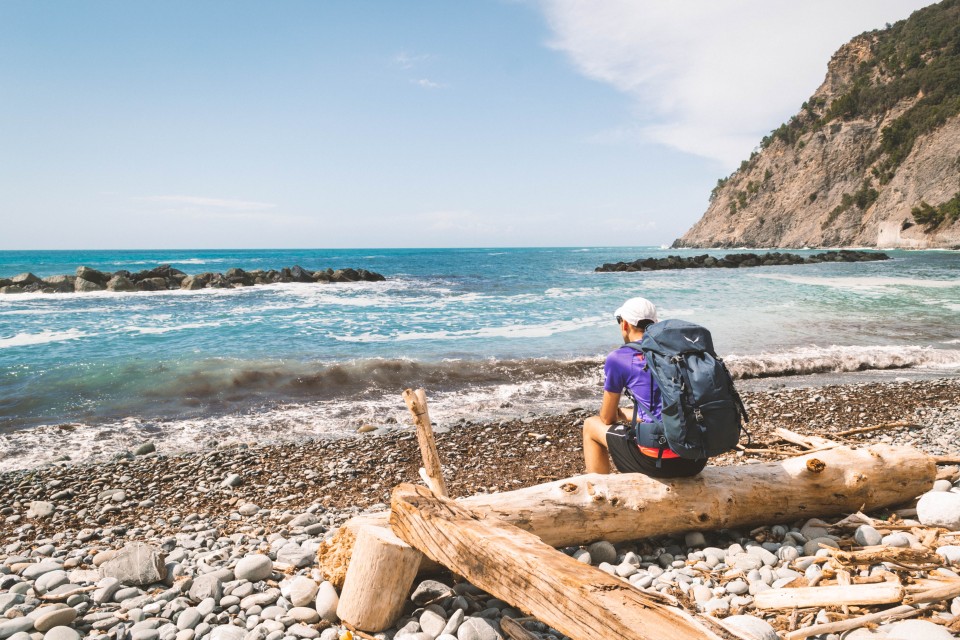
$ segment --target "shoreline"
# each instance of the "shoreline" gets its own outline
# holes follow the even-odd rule
[[[337,592],[316,567],[318,548],[352,515],[386,508],[392,488],[400,482],[418,483],[419,449],[412,426],[342,437],[274,445],[239,444],[179,455],[150,452],[105,463],[61,465],[0,473],[0,602],[6,611],[0,622],[2,637],[59,622],[57,636],[18,633],[12,640],[79,640],[82,634],[104,640],[243,640],[252,632],[261,640],[345,640],[349,638],[336,619]],[[747,533],[730,529],[611,545],[602,541],[563,552],[628,579],[633,585],[679,599],[685,608],[719,617],[784,628],[785,620],[753,608],[753,594],[804,575],[790,559],[811,559],[807,537],[824,524],[802,518],[789,523],[770,522]],[[932,454],[956,454],[955,443],[960,442],[960,378],[743,391],[755,448],[773,442],[776,427],[834,438],[844,430],[894,423],[902,426],[841,438],[852,446],[877,442],[912,445]],[[580,424],[593,410],[578,408],[559,415],[531,414],[515,420],[467,421],[437,429],[437,447],[451,497],[521,488],[583,473]],[[471,631],[480,626],[499,633],[499,616],[521,616],[516,610],[463,582],[450,587],[424,580],[417,589],[440,593],[427,608],[415,591],[394,628],[372,637],[390,640],[448,624]],[[165,570],[124,588],[112,575],[112,559],[133,544],[145,545]],[[747,550],[762,543],[772,567],[745,571],[716,568],[732,575],[691,574],[691,563],[727,561],[740,568]],[[738,465],[780,459],[765,448],[755,453],[729,453],[711,460],[714,465]],[[529,630],[564,638],[539,621],[524,622]],[[872,534],[894,538],[878,519]],[[450,585],[458,580],[445,573],[436,578]]]
[[[210,515],[229,524],[230,508],[244,501],[279,501],[291,508],[318,504],[326,511],[342,511],[347,515],[389,501],[389,491],[400,482],[418,482],[419,453],[411,424],[398,424],[366,433],[341,434],[274,444],[235,442],[184,453],[127,454],[112,461],[73,464],[67,463],[0,472],[0,505],[8,505],[0,528],[0,540],[17,535],[17,527],[29,522],[39,537],[91,526],[128,526],[142,515],[151,517],[179,512],[183,518],[200,506],[214,511]],[[852,443],[885,442],[914,445],[935,456],[958,452],[960,439],[960,377],[926,380],[741,390],[750,416],[748,427],[754,443],[769,440],[777,427],[828,437],[847,429],[909,420],[923,427],[890,429],[856,438]],[[555,416],[531,413],[519,418],[488,421],[463,420],[436,427],[437,444],[451,497],[511,489],[583,473],[580,425],[596,408],[583,406]],[[68,506],[96,485],[127,490],[121,509],[94,517],[92,513]],[[30,522],[8,504],[33,500],[47,499],[71,487],[72,496],[63,495],[63,518],[48,522]],[[144,488],[174,476],[185,482],[171,496],[149,496]],[[769,456],[726,454],[710,460],[713,465],[737,464],[749,459],[768,460]],[[221,487],[227,475],[239,474],[244,481],[235,487]],[[30,496],[11,495],[26,484]],[[535,465],[519,452],[540,456]],[[185,492],[195,499],[184,505],[180,500]]]

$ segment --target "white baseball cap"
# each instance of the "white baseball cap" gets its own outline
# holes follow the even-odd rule
[[[631,326],[637,326],[642,320],[658,321],[657,311],[655,305],[648,300],[642,297],[636,297],[628,300],[616,310],[615,316],[627,321]]]

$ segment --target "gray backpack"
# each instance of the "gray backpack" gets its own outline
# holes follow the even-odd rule
[[[703,327],[686,321],[672,319],[649,325],[640,343],[634,342],[626,345],[644,354],[648,371],[661,391],[661,416],[659,420],[628,392],[634,403],[633,428],[639,446],[659,449],[661,456],[667,447],[686,459],[700,459],[718,455],[735,448],[739,441],[744,422],[748,421],[747,412],[724,363],[715,353],[710,332]],[[637,422],[641,411],[651,419],[652,423]]]

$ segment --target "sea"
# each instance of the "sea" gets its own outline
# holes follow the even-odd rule
[[[301,266],[307,269],[365,268],[385,275],[385,283],[281,284],[232,289],[122,293],[0,295],[0,471],[61,462],[80,463],[107,460],[141,442],[153,441],[162,452],[173,453],[237,442],[266,443],[353,434],[363,425],[402,427],[411,423],[400,393],[409,386],[426,389],[432,418],[439,428],[455,428],[466,421],[495,421],[599,406],[603,356],[622,343],[613,312],[626,297],[645,296],[657,305],[662,318],[683,318],[706,326],[742,388],[960,376],[960,253],[947,251],[890,251],[888,261],[623,273],[596,273],[602,263],[670,255],[725,254],[731,251],[678,250],[655,247],[560,248],[116,251],[0,251],[0,278],[28,271],[40,276],[73,273],[80,264],[105,271],[148,269],[166,263],[189,274],[239,267],[248,270]]]

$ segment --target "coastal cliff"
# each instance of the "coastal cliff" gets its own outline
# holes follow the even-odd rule
[[[960,248],[960,0],[949,0],[923,9],[886,29],[862,34],[840,48],[830,60],[825,81],[791,119],[762,139],[760,146],[731,176],[719,180],[711,195],[709,207],[701,219],[674,243],[674,247],[821,247],[854,246],[885,248]]]

